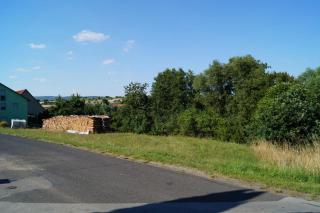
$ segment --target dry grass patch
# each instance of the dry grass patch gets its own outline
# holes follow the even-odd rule
[[[252,146],[254,151],[258,157],[265,161],[270,162],[274,164],[279,167],[286,169],[286,168],[290,168],[307,171],[320,176],[320,144],[315,142],[315,144],[298,147],[292,147],[288,145],[276,145],[266,141],[259,141]]]

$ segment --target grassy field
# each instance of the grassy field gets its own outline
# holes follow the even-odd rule
[[[203,172],[211,176],[226,176],[260,184],[264,187],[270,187],[277,190],[287,190],[306,193],[310,195],[314,198],[319,198],[320,194],[320,172],[301,167],[284,166],[269,159],[263,154],[267,149],[261,151],[254,146],[223,142],[212,140],[178,136],[159,136],[139,135],[127,133],[116,133],[85,135],[85,136],[62,133],[47,132],[42,130],[21,129],[17,130],[6,129],[0,128],[0,133],[9,134],[48,141],[80,147],[104,153],[126,156],[136,159],[144,160],[185,167],[195,169]]]

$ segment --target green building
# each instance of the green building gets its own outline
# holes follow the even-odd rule
[[[28,116],[28,100],[24,97],[13,90],[4,85],[0,83],[0,120],[3,121],[7,121],[9,125],[11,123],[11,119],[22,119],[27,120]]]

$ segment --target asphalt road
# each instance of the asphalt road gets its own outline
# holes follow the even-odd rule
[[[262,191],[257,191],[217,181],[153,166],[81,150],[60,145],[4,135],[0,135],[0,212],[41,212],[45,211],[60,212],[150,212],[197,212],[248,211],[276,211],[280,210],[287,211],[320,211],[320,207],[318,203],[290,198]]]

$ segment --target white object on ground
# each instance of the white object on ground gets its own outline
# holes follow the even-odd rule
[[[85,135],[89,135],[89,131],[83,132],[75,130],[67,130],[67,133],[76,134]]]
[[[15,119],[11,119],[11,128],[26,128],[27,126],[27,121],[25,120]]]

